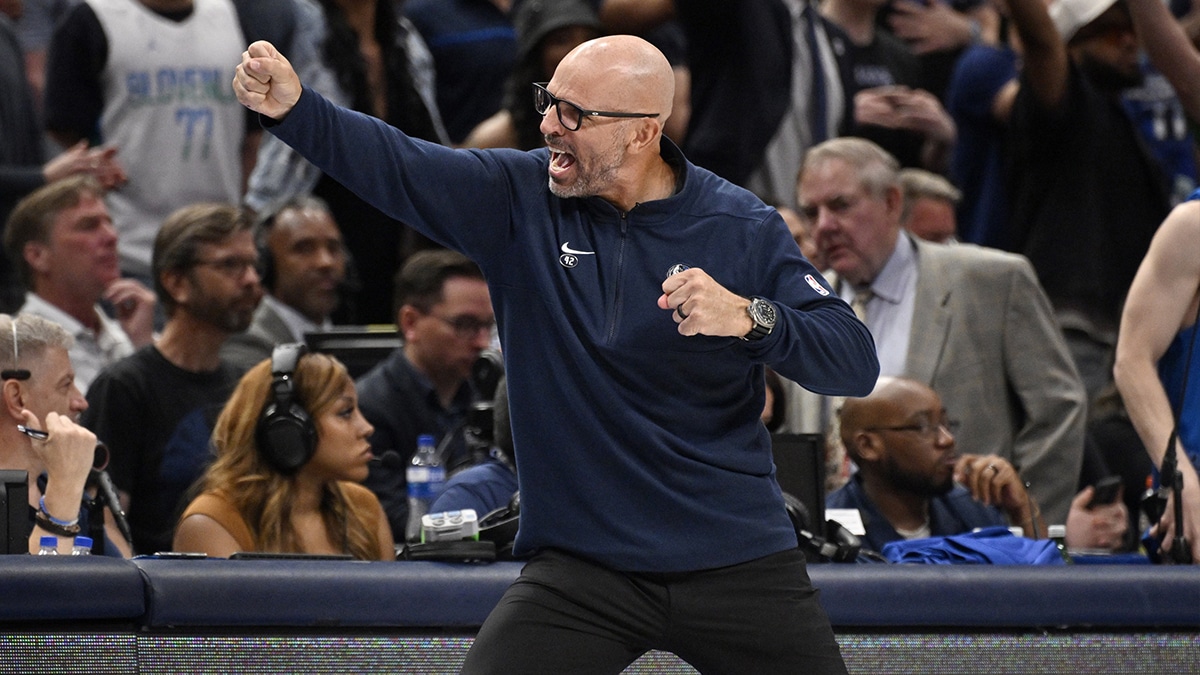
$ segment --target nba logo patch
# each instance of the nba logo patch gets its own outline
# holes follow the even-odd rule
[[[819,294],[823,296],[827,296],[831,293],[823,286],[810,274],[809,274],[804,277],[805,279],[810,286]]]

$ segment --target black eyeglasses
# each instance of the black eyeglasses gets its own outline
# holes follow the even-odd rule
[[[253,258],[244,258],[233,256],[209,260],[198,260],[193,263],[196,266],[209,266],[213,268],[223,275],[235,279],[239,279],[245,274],[248,269],[257,269],[258,263],[257,259]]]
[[[471,339],[478,335],[482,331],[490,332],[496,325],[494,320],[480,320],[472,316],[464,315],[449,318],[443,317],[437,314],[430,313],[429,315],[441,321],[453,329],[457,337],[464,339]]]
[[[879,427],[868,427],[863,430],[875,432],[881,431],[904,432],[913,432],[925,438],[934,438],[943,429],[952,435],[957,432],[961,423],[957,420],[944,420],[939,422],[927,421],[908,425]]]
[[[657,118],[661,113],[642,113],[587,110],[569,101],[555,97],[545,87],[546,83],[533,83],[534,104],[535,110],[538,114],[544,116],[552,105],[556,108],[559,122],[567,131],[578,131],[585,117],[640,118]]]

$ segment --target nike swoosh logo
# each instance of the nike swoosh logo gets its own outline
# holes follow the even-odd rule
[[[561,247],[561,250],[563,253],[579,255],[593,255],[596,253],[593,251],[584,251],[571,249],[568,242],[564,242]]]

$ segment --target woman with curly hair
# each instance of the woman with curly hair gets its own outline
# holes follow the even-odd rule
[[[291,356],[291,377],[279,377],[280,350],[298,345],[278,347],[272,360],[263,361],[244,375],[218,418],[212,437],[217,457],[198,484],[199,494],[183,513],[174,538],[174,549],[224,557],[240,551],[322,554],[348,554],[360,560],[395,560],[393,537],[381,505],[373,493],[359,483],[366,478],[371,452],[367,439],[374,430],[359,411],[354,384],[345,367],[333,357],[318,353],[303,354],[299,348]],[[281,437],[265,419],[280,423],[290,447],[280,447]]]

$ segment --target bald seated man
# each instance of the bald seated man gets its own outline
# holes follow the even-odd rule
[[[462,673],[567,672],[618,673],[651,648],[672,652],[702,672],[847,672],[834,636],[809,580],[773,471],[769,435],[759,419],[765,400],[765,366],[817,393],[865,396],[879,375],[871,334],[800,252],[779,214],[750,193],[691,163],[661,131],[671,112],[675,76],[662,53],[642,39],[623,34],[584,42],[562,59],[549,83],[531,85],[530,94],[547,147],[535,150],[456,150],[415,140],[372,118],[339,108],[302,86],[287,60],[266,42],[249,45],[233,83],[240,101],[263,115],[269,131],[383,212],[476,261],[488,282],[506,366],[512,428],[521,494],[521,522],[513,553],[529,561],[478,633]],[[421,320],[453,325],[456,318],[431,312]]]
[[[859,470],[846,485],[826,497],[826,507],[859,509],[866,530],[865,543],[877,552],[889,541],[961,534],[979,527],[1018,525],[1028,538],[1045,538],[1046,528],[1035,499],[1026,491],[1022,477],[1008,461],[997,455],[958,455],[954,433],[958,424],[950,418],[938,394],[925,384],[908,378],[881,377],[868,397],[846,399],[840,413],[841,439]],[[1068,518],[1068,545],[1078,548],[1116,548],[1122,544],[1126,527],[1124,505],[1116,504],[1086,509],[1094,488],[1088,487],[1074,498]]]

